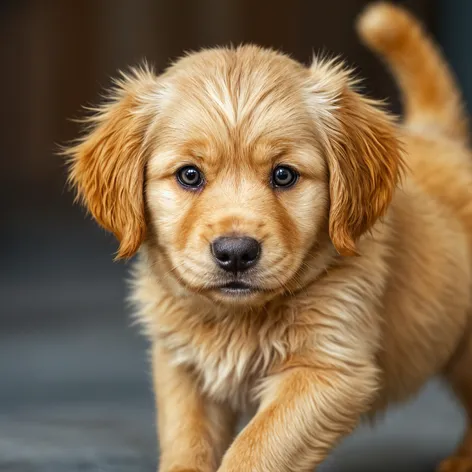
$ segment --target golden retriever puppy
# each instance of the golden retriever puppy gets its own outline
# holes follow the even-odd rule
[[[118,259],[131,257],[140,249],[134,277],[134,297],[139,306],[138,315],[152,344],[162,472],[309,471],[322,462],[341,438],[350,433],[364,416],[374,415],[391,403],[409,399],[435,374],[445,376],[472,417],[471,253],[472,247],[472,157],[467,147],[467,122],[453,78],[434,45],[408,13],[390,4],[374,4],[359,19],[361,39],[385,58],[400,86],[405,106],[405,121],[399,126],[378,103],[359,94],[348,70],[338,62],[315,59],[309,69],[280,53],[252,46],[206,50],[183,58],[158,77],[146,66],[118,79],[109,100],[96,111],[83,138],[68,150],[71,182],[95,219],[120,240]],[[471,428],[456,455],[439,466],[440,472],[472,471],[472,432]],[[250,423],[233,439],[236,416],[244,411],[255,411]]]

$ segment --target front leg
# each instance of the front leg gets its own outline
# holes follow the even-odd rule
[[[167,352],[155,344],[153,348],[153,371],[158,419],[158,434],[160,446],[160,461],[159,468],[160,472],[213,472],[217,469],[222,456],[231,440],[234,428],[234,415],[230,410],[203,397],[200,393],[194,377],[183,366],[173,366]]]
[[[236,439],[224,457],[220,472],[293,472],[311,471],[323,461],[339,440],[354,429],[363,413],[367,411],[373,400],[377,389],[377,369],[371,364],[346,360],[344,365],[316,365],[308,360],[299,362],[297,366],[287,365],[283,371],[271,377],[264,384],[260,409],[254,418]]]

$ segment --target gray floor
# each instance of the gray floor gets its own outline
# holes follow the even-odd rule
[[[2,269],[0,275],[0,299],[4,308],[0,320],[0,471],[37,472],[131,471],[140,472],[155,470],[157,449],[155,443],[153,406],[145,343],[135,328],[131,327],[123,299],[126,291],[123,279],[127,268],[111,263],[112,241],[88,222],[59,224],[56,214],[35,223],[34,216],[12,223],[3,238]],[[432,383],[414,403],[392,411],[373,428],[362,427],[339,447],[323,467],[323,471],[368,472],[411,471],[432,472],[438,460],[452,450],[463,428],[462,413],[438,383]]]

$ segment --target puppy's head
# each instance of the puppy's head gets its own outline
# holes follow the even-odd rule
[[[356,255],[356,242],[384,212],[391,199],[401,165],[401,159],[393,125],[387,115],[373,102],[360,96],[353,88],[349,74],[340,66],[329,62],[315,62],[309,70],[284,55],[250,46],[240,48],[208,50],[183,58],[159,78],[146,68],[119,80],[110,100],[97,111],[84,138],[67,152],[71,159],[71,180],[84,202],[98,222],[116,235],[120,242],[118,257],[131,257],[145,240],[166,266],[165,270],[190,290],[223,302],[257,303],[291,287],[306,269],[319,241],[327,234],[340,255]]]

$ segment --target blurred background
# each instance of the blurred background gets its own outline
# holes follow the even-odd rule
[[[64,165],[56,153],[58,145],[78,136],[78,126],[69,119],[81,116],[80,106],[97,102],[118,69],[124,69],[146,58],[160,71],[185,51],[210,46],[251,42],[278,48],[307,64],[314,50],[341,54],[365,79],[366,92],[378,98],[389,98],[392,111],[401,112],[395,86],[381,63],[359,43],[353,29],[354,18],[368,2],[361,0],[118,0],[0,0],[0,49],[2,104],[0,179],[0,471],[150,471],[156,467],[154,416],[145,340],[130,326],[129,309],[125,302],[127,265],[112,263],[115,242],[72,204],[72,195],[66,190]],[[462,429],[461,413],[437,384],[432,384],[415,404],[394,411],[372,431],[362,428],[333,455],[324,470],[368,471],[413,470],[431,471],[436,460],[451,450]],[[465,0],[412,0],[403,2],[420,17],[440,43],[461,84],[467,102],[472,103],[472,72],[470,23],[472,19],[472,2]]]

